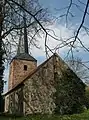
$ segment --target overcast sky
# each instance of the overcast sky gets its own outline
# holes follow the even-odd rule
[[[48,26],[48,28],[52,29],[59,38],[61,37],[65,39],[71,37],[73,34],[73,29],[75,30],[80,24],[83,13],[84,12],[81,12],[77,9],[75,5],[71,8],[71,11],[74,17],[70,17],[69,15],[68,28],[66,28],[65,21],[65,17],[62,18],[54,22],[55,23],[51,26]],[[61,10],[58,9],[64,8],[69,5],[69,1],[71,0],[39,0],[41,5],[45,8],[48,8],[50,12],[54,18],[59,16],[65,13],[66,9],[64,9],[63,11]],[[44,38],[39,38],[39,44],[41,47],[41,49],[40,50],[33,47],[32,51],[32,55],[38,60],[38,64],[42,63],[45,59],[44,44]],[[81,60],[88,61],[89,59],[89,53],[87,52],[83,49],[77,48],[79,49],[74,50],[74,55],[75,57],[79,57],[83,59]],[[79,36],[86,47],[89,46],[89,38],[82,29]],[[58,50],[60,51],[57,51],[60,56],[64,59],[65,58],[68,51],[68,49],[69,48],[65,47],[61,49]],[[49,37],[48,42],[48,46],[49,44],[50,48],[53,48],[59,44],[58,42]],[[74,0],[74,3],[78,3],[76,4],[79,5],[80,10],[84,11],[85,6],[84,5],[79,3],[79,2],[76,1],[78,0]],[[7,80],[8,76],[8,67],[6,67],[5,74],[5,78],[3,79]],[[89,23],[89,19],[87,16],[85,22],[84,26],[85,25],[87,26]],[[7,90],[7,83],[5,86],[5,93]],[[81,0],[83,2],[87,0]]]

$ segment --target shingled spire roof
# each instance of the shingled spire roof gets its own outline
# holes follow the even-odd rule
[[[29,56],[28,45],[27,32],[26,24],[26,20],[25,13],[23,18],[24,24],[24,31],[23,29],[24,33],[24,37],[22,37],[22,33],[23,34],[21,29],[20,34],[19,44],[18,47],[17,54],[13,59],[27,60],[34,61],[38,61],[30,55]]]

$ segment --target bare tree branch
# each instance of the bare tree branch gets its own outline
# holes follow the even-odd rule
[[[76,40],[81,29],[84,23],[85,18],[87,13],[89,2],[89,0],[87,0],[87,2],[86,6],[82,20],[82,21],[79,27],[75,36],[75,38],[73,42],[73,45]]]

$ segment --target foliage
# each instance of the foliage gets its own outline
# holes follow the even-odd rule
[[[56,108],[55,112],[57,113],[64,114],[68,114],[79,113],[83,111],[83,107],[85,99],[84,100],[85,96],[85,84],[75,75],[77,74],[74,74],[72,70],[68,69],[64,71],[62,71],[62,75],[61,79],[60,77],[56,72],[56,79],[57,83],[56,88],[55,98],[56,96],[55,102],[57,107]]]
[[[89,87],[86,87],[86,94],[85,92],[86,98],[86,107],[89,108]]]
[[[9,117],[5,116],[0,116],[0,119],[3,120],[89,120],[89,110],[85,111],[85,112],[81,114],[67,115],[59,116],[61,115],[32,115],[24,117],[17,117],[15,116],[11,117],[7,116]]]

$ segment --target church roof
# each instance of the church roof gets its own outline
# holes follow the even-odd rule
[[[33,61],[37,61],[35,58],[30,55],[26,53],[19,53],[21,54],[17,54],[13,59],[26,60]]]

